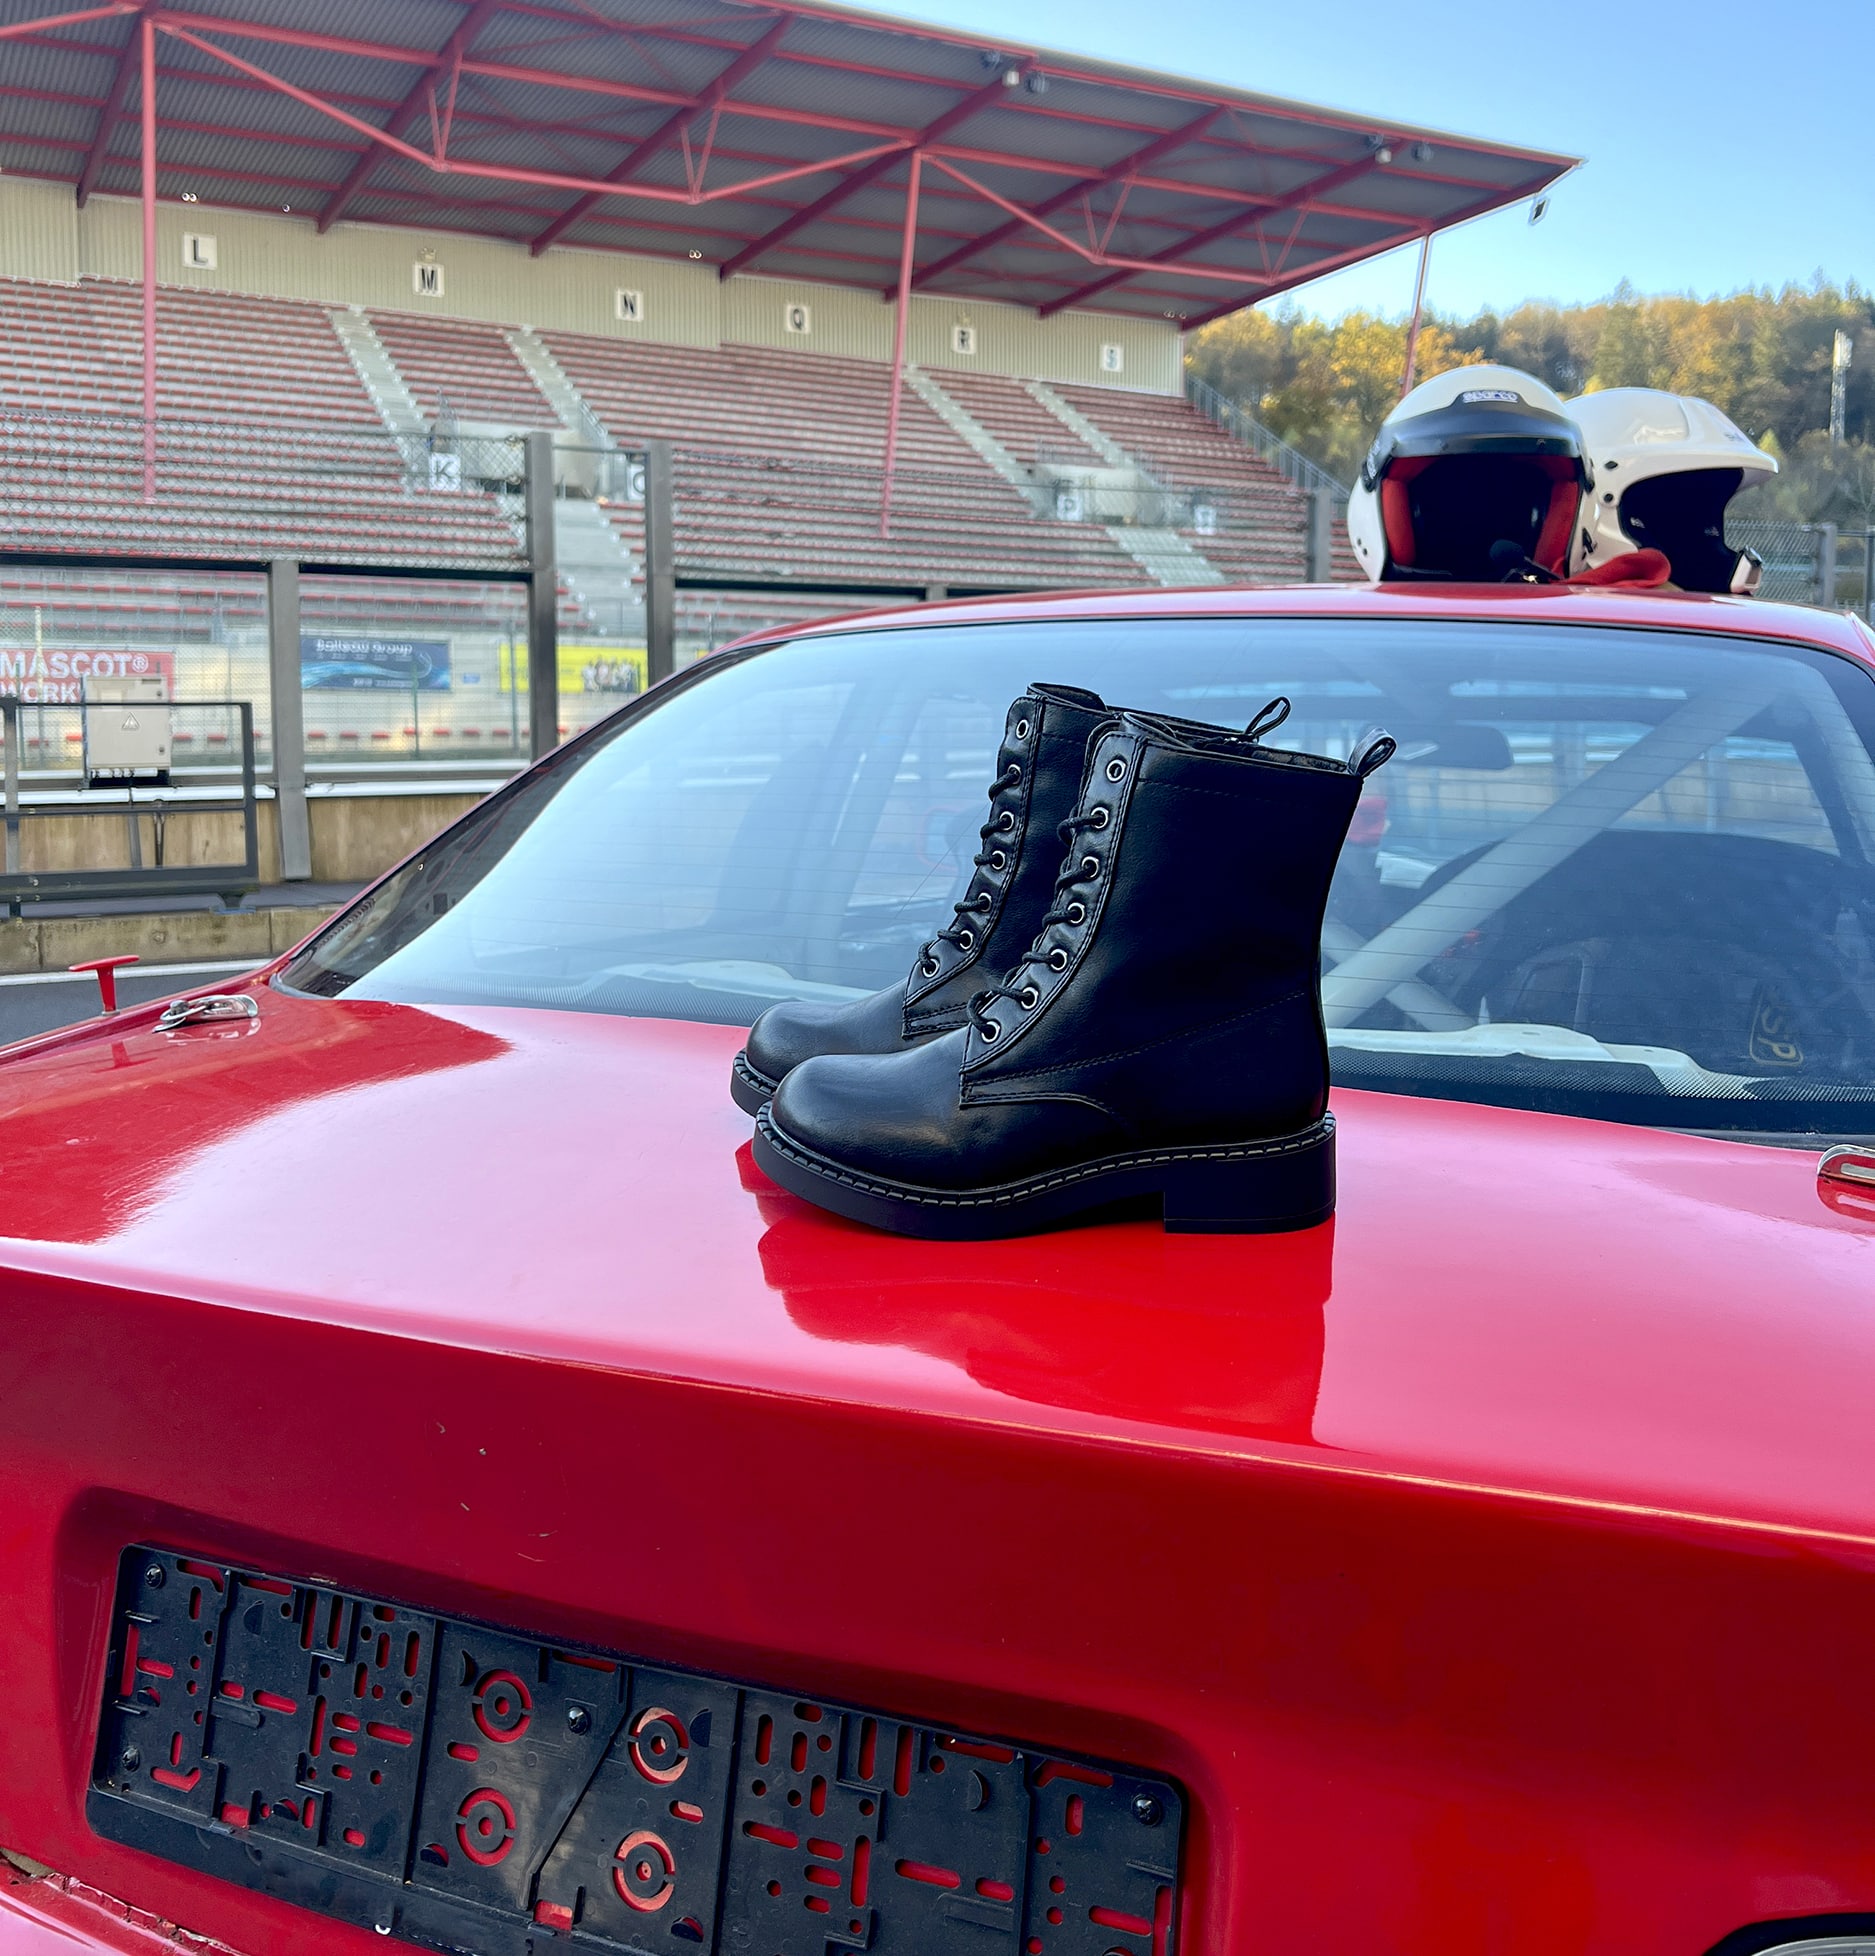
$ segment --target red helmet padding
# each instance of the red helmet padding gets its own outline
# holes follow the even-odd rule
[[[1391,564],[1411,568],[1417,564],[1417,544],[1406,486],[1428,467],[1432,458],[1408,458],[1394,461],[1388,466],[1379,483],[1379,503],[1388,559]]]
[[[1571,584],[1585,586],[1620,586],[1642,588],[1655,588],[1666,584],[1671,577],[1672,567],[1666,554],[1650,547],[1622,554],[1599,565],[1585,569],[1568,580]]]
[[[1552,490],[1549,510],[1541,528],[1536,545],[1530,553],[1532,560],[1544,569],[1560,574],[1564,573],[1580,501],[1579,481],[1572,465],[1564,465],[1569,468],[1566,474],[1558,473]]]

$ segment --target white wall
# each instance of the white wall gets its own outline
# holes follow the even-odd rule
[[[872,292],[752,276],[721,283],[712,268],[678,261],[556,248],[535,259],[522,247],[467,236],[342,223],[322,237],[311,219],[165,204],[158,211],[159,276],[164,283],[319,302],[427,312],[608,336],[701,346],[738,342],[882,360],[891,356],[895,309]],[[1174,393],[1182,386],[1180,337],[1173,322],[1076,313],[1040,320],[1027,308],[919,295],[908,323],[907,357],[921,365]],[[0,276],[49,280],[141,277],[141,216],[134,200],[96,197],[80,212],[68,187],[0,177]],[[181,240],[186,231],[213,234],[219,263],[212,271],[185,268]],[[443,269],[445,289],[440,300],[416,296],[411,268],[428,252]],[[645,322],[633,327],[615,318],[614,293],[621,286],[644,293]],[[950,351],[951,327],[960,321],[977,327],[977,355],[961,359]],[[784,308],[795,300],[812,308],[812,333],[805,337],[784,331]],[[1102,372],[1099,350],[1109,342],[1123,348],[1123,372]]]

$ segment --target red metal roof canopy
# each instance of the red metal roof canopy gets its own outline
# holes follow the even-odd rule
[[[917,198],[911,285],[958,298],[1175,318],[1194,324],[1541,190],[1575,159],[1391,124],[1027,47],[791,0],[203,0],[181,7],[150,0],[0,0],[0,170],[75,184],[78,195],[138,192],[142,20],[155,27],[157,195],[217,205],[493,236],[543,250],[556,243],[705,261],[726,277],[745,271],[896,291],[910,199]]]

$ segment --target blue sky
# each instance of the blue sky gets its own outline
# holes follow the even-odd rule
[[[1875,0],[1605,0],[1591,6],[1508,5],[1502,0],[1287,0],[1023,0],[926,0],[900,7],[869,0],[880,11],[1195,76],[1245,88],[1586,157],[1585,166],[1559,188],[1544,222],[1531,228],[1522,208],[1484,219],[1435,241],[1427,302],[1447,314],[1510,306],[1527,297],[1581,302],[1604,296],[1624,276],[1643,292],[1715,292],[1826,275],[1875,286],[1875,151],[1868,105],[1875,97]],[[1297,303],[1330,316],[1357,305],[1397,315],[1409,307],[1417,247],[1299,289]]]

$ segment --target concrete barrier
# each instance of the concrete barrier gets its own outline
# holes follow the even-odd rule
[[[334,906],[295,905],[232,912],[182,911],[0,920],[0,975],[66,971],[74,962],[132,953],[150,967],[183,962],[249,959],[258,965],[292,948],[330,915]]]
[[[479,791],[371,793],[347,784],[341,789],[315,791],[309,798],[314,883],[360,883],[374,880],[483,799]],[[56,812],[30,813],[21,825],[21,868],[28,872],[122,868],[130,865],[130,815],[122,798],[79,807],[72,796],[61,801]],[[238,862],[244,854],[240,812],[237,806],[224,812],[187,813],[163,818],[161,860],[171,866]],[[259,802],[260,881],[267,886],[281,881],[276,809],[270,797]],[[157,813],[145,802],[136,814],[144,864],[158,862]]]

